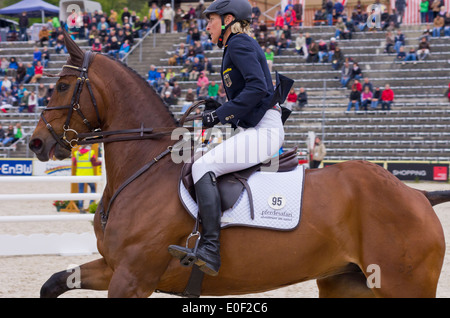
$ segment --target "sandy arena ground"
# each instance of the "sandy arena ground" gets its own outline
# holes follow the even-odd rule
[[[94,255],[76,256],[34,256],[0,257],[0,298],[30,298],[39,297],[39,291],[43,283],[54,273],[65,269],[74,264],[82,264],[98,258],[99,254]],[[24,223],[6,223],[0,224],[0,234],[8,234],[12,235],[21,234],[28,235],[34,233],[62,233],[66,232],[79,233],[93,231],[91,223],[86,221],[78,222],[52,222]],[[43,201],[23,202],[5,201],[0,205],[0,215],[57,214],[51,202]],[[265,293],[247,295],[242,297],[273,297],[288,298],[292,297],[315,298],[319,295],[315,281],[309,281]],[[46,193],[69,192],[68,185],[60,185],[56,183],[42,184],[31,183],[27,184],[12,183],[10,184],[1,184],[0,193]],[[437,297],[444,298],[450,297],[450,250],[447,246],[444,264],[437,291]],[[435,207],[436,212],[442,223],[447,240],[450,241],[450,202]],[[101,291],[93,291],[77,290],[66,293],[60,297],[80,297],[87,298],[106,297],[107,292]],[[407,183],[412,187],[425,190],[450,190],[450,185],[441,183]],[[174,297],[166,294],[155,294],[150,297]]]

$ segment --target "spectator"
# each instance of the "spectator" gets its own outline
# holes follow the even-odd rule
[[[0,68],[0,75],[5,75],[7,72],[9,65],[9,61],[5,58],[7,57],[3,57],[1,61]]]
[[[203,83],[198,91],[197,96],[198,94],[198,100],[206,100],[208,97],[208,84],[204,83]]]
[[[197,96],[199,96],[199,92],[201,88],[205,86],[206,90],[206,93],[203,95],[207,96],[208,92],[209,79],[207,77],[204,73],[205,72],[201,71],[198,77],[197,82]]]
[[[440,15],[436,15],[436,16],[433,21],[433,27],[432,36],[435,37],[440,37],[441,33],[441,32],[444,28],[445,24],[445,18]]]
[[[368,77],[364,77],[363,83],[362,86],[362,91],[366,90],[365,89],[365,87],[368,87],[371,92],[373,92],[373,85],[370,81]]]
[[[261,12],[255,1],[253,1],[252,10],[252,16],[253,20],[259,20],[259,18],[261,14]]]
[[[30,93],[28,91],[24,91],[23,95],[20,100],[19,103],[19,110],[18,108],[19,113],[21,113],[25,111],[25,110],[28,111],[28,105],[29,97]]]
[[[320,39],[318,45],[318,51],[319,63],[323,63],[324,61],[323,62],[324,57],[328,57],[328,48],[326,42],[322,39]]]
[[[100,39],[101,38],[96,37],[98,38],[95,38],[94,42],[91,49],[92,49],[93,52],[101,53],[103,51],[103,47],[101,42]],[[112,56],[116,57],[115,54]],[[109,54],[109,51],[108,52]]]
[[[130,51],[130,46],[129,41],[127,38],[121,46],[118,53],[119,53],[119,57],[120,59],[124,58],[126,54]]]
[[[284,21],[281,11],[277,11],[276,14],[274,27],[277,28],[277,27],[281,29],[284,25]]]
[[[14,129],[13,125],[10,124],[8,127],[8,128],[5,133],[5,136],[2,142],[4,147],[8,146],[13,142],[14,138]]]
[[[367,106],[372,103],[372,98],[373,94],[368,86],[365,86],[365,88],[362,94],[361,95],[361,108],[367,111]]]
[[[200,62],[199,58],[195,57],[193,62],[191,71],[189,75],[189,80],[197,80],[199,76],[199,75],[203,70],[203,66]]]
[[[217,102],[221,104],[221,105],[227,101],[226,91],[225,90],[222,81],[219,85],[218,96],[217,94],[216,100]]]
[[[157,23],[161,17],[161,11],[157,6],[156,2],[152,2],[151,8],[149,9],[150,25],[150,29],[154,27]],[[154,28],[153,33],[159,33],[160,27],[159,25]]]
[[[65,52],[66,52],[65,44],[64,40],[64,36],[63,34],[59,34],[57,38],[55,48],[55,52],[58,54],[60,54],[62,50]]]
[[[354,81],[351,88],[353,89],[355,87],[357,91],[361,93],[362,91],[362,85],[359,81],[358,79],[354,79]]]
[[[299,55],[304,56],[307,54],[306,44],[306,40],[301,31],[298,37],[297,35],[297,37],[295,43],[295,49],[296,51]]]
[[[5,138],[5,131],[0,123],[0,143],[2,143]]]
[[[276,45],[277,51],[276,50],[276,55],[281,55],[283,49],[289,48],[288,47],[288,40],[286,38],[284,33],[281,33]]]
[[[38,41],[41,45],[42,48],[44,46],[43,42],[45,41],[49,41],[50,36],[49,29],[48,31],[47,26],[43,26],[41,30],[39,32],[39,41]]]
[[[43,65],[44,68],[47,68],[50,60],[50,53],[47,47],[48,46],[44,46],[42,53],[42,57]]]
[[[192,64],[190,60],[188,59],[186,59],[183,65],[181,70],[180,71],[181,79],[182,81],[186,81],[189,80],[190,74],[192,70]]]
[[[30,63],[28,63],[27,66],[26,70],[26,74],[24,78],[24,83],[28,84],[34,76],[35,74],[35,70],[34,66]]]
[[[433,19],[434,20],[439,14],[440,9],[442,5],[443,1],[441,3],[441,0],[431,0],[430,3],[430,7],[432,11],[432,15],[430,20],[429,21],[429,22],[433,21],[431,19]]]
[[[42,62],[42,53],[39,49],[38,47],[34,47],[33,58],[33,65],[35,66],[37,62],[38,61]]]
[[[316,136],[314,145],[312,150],[311,151],[312,159],[311,163],[311,167],[312,169],[319,168],[320,165],[324,158],[326,154],[326,150],[325,146],[319,137],[317,137]]]
[[[401,30],[399,29],[398,28],[396,36],[394,38],[394,48],[398,54],[399,50],[400,52],[400,47],[405,45],[405,37]]]
[[[15,77],[17,73],[17,71],[18,65],[15,57],[11,57],[9,61],[9,64],[7,74],[8,76]]]
[[[270,46],[267,46],[265,50],[265,56],[267,61],[268,67],[270,72],[272,72],[274,58],[274,54]]]
[[[392,53],[392,49],[394,46],[395,42],[395,38],[391,31],[388,31],[386,34],[385,41],[386,45],[385,48],[384,53],[388,53],[388,54]]]
[[[403,17],[405,10],[405,6],[406,8],[407,4],[406,0],[395,0],[395,7],[398,17],[397,23],[398,22],[400,25],[403,21]]]
[[[336,39],[340,39],[341,37],[344,39],[351,39],[351,35],[342,17],[339,17],[335,26],[336,27],[335,36]]]
[[[346,111],[349,112],[353,106],[355,108],[355,112],[358,111],[359,111],[359,103],[361,99],[361,93],[357,90],[355,86],[353,86],[352,89],[351,93],[350,93],[348,106]]]
[[[426,38],[427,37],[422,37],[420,42],[419,43],[419,47],[416,53],[418,60],[425,60],[430,54],[430,47]]]
[[[394,93],[391,88],[390,90],[390,85],[388,84],[386,84],[384,89],[381,95],[382,110],[391,110],[391,106],[394,100]]]
[[[174,80],[173,83],[172,91],[171,92],[171,96],[174,104],[177,104],[179,99],[181,96],[182,91],[180,85],[179,87],[178,81]]]
[[[450,82],[449,84],[447,96],[450,103]]]
[[[359,80],[363,78],[363,76],[362,71],[357,62],[354,62],[352,67],[352,71],[351,75],[352,79],[356,79]]]
[[[325,4],[325,9],[327,21],[329,26],[332,26],[333,24],[333,9],[334,4],[332,0],[327,0]]]
[[[306,106],[308,101],[307,94],[304,88],[305,87],[300,87],[299,94],[298,92],[297,98],[298,106],[299,110],[302,110],[304,106]]]
[[[43,74],[43,67],[41,63],[41,61],[37,61],[37,63],[35,67],[34,68],[34,75],[30,81],[30,83],[35,83],[42,78]]]
[[[207,75],[215,73],[214,69],[213,69],[211,61],[210,62],[209,58],[205,57],[203,61],[203,70],[204,70],[206,75]]]
[[[343,63],[345,60],[344,54],[342,52],[339,46],[338,45],[335,49],[333,56],[332,54],[331,62],[332,68],[335,70],[337,70],[341,68]]]
[[[28,112],[30,113],[34,113],[36,107],[38,103],[36,93],[35,95],[35,91],[31,91],[31,92],[28,97],[28,102],[27,104],[28,108]]]
[[[208,98],[216,99],[218,94],[219,86],[215,81],[211,81],[208,86]]]
[[[376,109],[381,100],[381,92],[380,87],[376,87],[372,97],[371,104],[371,109]]]
[[[445,14],[444,21],[444,35],[446,36],[450,36],[450,10]]]
[[[398,53],[397,54],[395,59],[394,62],[402,62],[403,65],[405,65],[406,53],[404,51],[404,46],[401,46]]]
[[[292,111],[297,102],[297,93],[296,95],[295,90],[292,86],[287,96],[286,101],[284,105],[287,109]]]
[[[171,33],[172,31],[171,27],[175,14],[172,8],[170,3],[167,3],[166,6],[163,11],[162,15],[162,19],[164,20],[166,31],[166,33]]]
[[[148,74],[147,80],[151,86],[156,87],[156,85],[157,79],[161,77],[161,76],[160,72],[158,72],[155,66],[156,65],[151,65]]]
[[[348,61],[345,61],[341,71],[341,76],[340,80],[342,87],[342,88],[346,87],[348,83],[352,77],[352,69],[350,66]]]
[[[165,81],[162,88],[161,89],[160,94],[161,98],[164,98],[166,95],[166,93],[169,93],[169,97],[170,96],[172,89],[172,88],[169,83],[170,82]]]
[[[18,84],[19,84],[23,82],[26,75],[26,71],[27,71],[26,67],[24,66],[22,62],[19,62],[19,64],[16,75],[16,80]]]
[[[45,106],[45,99],[47,95],[48,91],[48,90],[43,83],[40,83],[38,87],[38,96],[37,94],[38,101],[37,105],[40,106]]]
[[[44,100],[44,106],[47,106],[52,96],[54,89],[54,84],[50,84],[47,90],[47,93]]]
[[[198,5],[195,9],[195,16],[197,20],[197,23],[199,27],[199,30],[203,31],[206,27],[206,19],[203,13],[206,9],[204,5],[204,1],[202,0],[200,0]]]
[[[421,18],[421,22],[422,24],[427,23],[427,19],[429,3],[428,0],[422,0],[420,4],[420,8],[419,10]]]
[[[405,62],[412,61],[415,65],[417,60],[416,52],[414,48],[415,47],[411,47],[409,51],[406,55],[405,60]]]
[[[312,41],[308,49],[308,55],[306,61],[308,63],[316,63],[318,60],[318,53],[319,51],[318,46],[315,41]]]
[[[26,12],[22,12],[22,14],[19,18],[19,26],[20,40],[23,41],[28,41],[27,29],[29,25],[29,21]]]

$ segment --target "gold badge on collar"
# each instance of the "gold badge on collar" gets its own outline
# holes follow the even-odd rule
[[[231,79],[229,75],[230,74],[225,74],[224,76],[224,80],[225,84],[227,87],[231,87],[232,83]]]

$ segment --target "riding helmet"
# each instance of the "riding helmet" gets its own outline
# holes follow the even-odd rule
[[[205,16],[209,18],[209,14],[214,13],[218,14],[218,15],[223,17],[227,14],[232,14],[238,22],[239,21],[246,20],[250,22],[251,18],[252,8],[248,0],[216,0],[203,12]]]

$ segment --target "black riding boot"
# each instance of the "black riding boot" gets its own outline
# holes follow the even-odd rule
[[[195,254],[193,249],[175,245],[170,245],[168,249],[171,255],[179,259],[182,265],[188,266],[194,263],[205,273],[213,276],[217,275],[220,267],[220,241],[219,243],[220,233],[221,207],[220,196],[217,185],[216,178],[213,172],[208,172],[194,184],[196,194],[197,202],[199,209],[198,217],[200,218],[202,226],[202,231],[201,236],[197,250]]]

